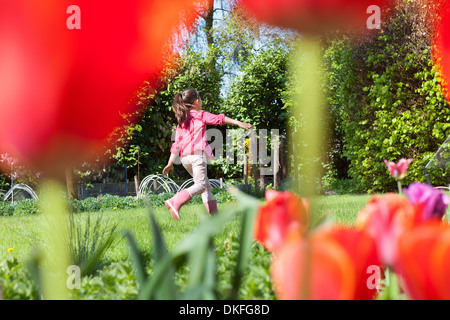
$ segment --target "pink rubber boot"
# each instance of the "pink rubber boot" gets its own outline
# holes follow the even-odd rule
[[[216,214],[218,210],[217,209],[217,204],[216,200],[211,200],[207,202],[204,202],[205,207],[209,214],[211,216]]]
[[[184,189],[185,190],[183,190],[176,194],[170,199],[166,201],[165,202],[166,207],[170,210],[172,217],[176,220],[180,220],[180,216],[179,212],[181,207],[185,204],[191,200],[191,196],[188,191]]]

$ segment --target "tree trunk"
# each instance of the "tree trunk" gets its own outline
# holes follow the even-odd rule
[[[68,167],[65,171],[65,175],[66,181],[67,191],[69,199],[78,199],[78,195],[75,188],[75,182],[74,178],[73,169],[72,167]]]
[[[210,50],[215,47],[213,32],[214,12],[214,8],[212,7],[207,13],[205,17],[204,16],[205,22],[205,32],[208,46],[208,50]],[[217,62],[215,56],[212,57],[215,57],[211,59],[210,64],[210,69],[211,71],[216,70],[216,64]]]

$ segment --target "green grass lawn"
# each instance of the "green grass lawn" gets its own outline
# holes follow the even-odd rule
[[[126,210],[114,210],[102,212],[88,212],[74,214],[78,221],[85,222],[88,216],[94,221],[101,216],[102,222],[110,226],[117,225],[119,239],[107,252],[105,259],[111,261],[120,261],[128,258],[129,250],[127,239],[121,237],[125,231],[130,232],[136,240],[141,249],[148,252],[152,251],[152,236],[148,209],[130,209]],[[8,257],[15,256],[19,261],[27,257],[35,245],[39,244],[41,237],[45,218],[41,215],[26,215],[22,216],[0,216],[0,261]],[[184,206],[181,211],[182,218],[179,222],[174,220],[165,206],[151,208],[154,214],[163,234],[164,239],[169,250],[182,241],[184,237],[198,227],[201,221],[208,218],[205,208],[200,204],[193,204]],[[235,219],[229,225],[225,226],[223,230],[217,237],[218,242],[226,239],[230,233],[237,234],[239,229],[239,220]],[[219,210],[235,205],[234,202],[218,205]],[[12,251],[8,251],[11,247]]]
[[[145,274],[152,279],[157,268],[154,257],[154,243],[148,208],[126,209],[113,209],[102,212],[86,212],[73,214],[78,226],[86,226],[88,221],[100,221],[106,229],[116,225],[119,236],[116,241],[107,251],[97,267],[81,279],[81,288],[77,291],[71,291],[74,299],[93,299],[108,300],[137,299],[140,290],[134,260],[130,256],[130,250],[127,238],[122,236],[127,231],[132,235],[144,256],[141,264],[146,268]],[[241,282],[235,286],[233,282],[241,245],[241,226],[243,211],[239,211],[239,202],[230,202],[219,204],[219,214],[229,214],[234,211],[236,215],[223,225],[212,241],[215,249],[214,267],[216,279],[214,283],[215,295],[218,299],[228,299],[229,293],[238,288],[237,294],[239,299],[271,300],[276,298],[271,279],[270,268],[273,257],[260,243],[253,242],[246,252],[248,263],[240,276]],[[52,232],[46,220],[46,215],[29,215],[0,216],[0,283],[4,299],[39,299],[39,293],[35,294],[35,285],[25,271],[25,263],[29,260],[33,247],[37,246],[45,250],[49,248],[41,239]],[[151,209],[153,213],[169,251],[175,250],[196,229],[212,225],[201,223],[210,219],[202,204],[191,203],[182,208],[180,221],[174,220],[165,206],[158,206]],[[311,225],[314,226],[324,218],[332,223],[349,226],[354,226],[358,212],[369,202],[371,195],[329,195],[318,197],[311,205]],[[180,297],[191,289],[190,282],[199,266],[190,264],[194,260],[177,265],[177,270],[173,277],[177,290],[176,294]],[[90,235],[86,238],[92,241],[98,237]],[[73,262],[81,267],[84,263]]]
[[[23,216],[0,216],[0,260],[13,256],[20,260],[26,259],[33,247],[37,245],[42,237],[43,215],[25,215]],[[128,210],[113,210],[104,212],[84,213],[77,213],[76,217],[82,221],[87,219],[88,215],[94,220],[103,214],[102,221],[111,224],[116,224],[118,232],[129,231],[134,236],[141,249],[150,253],[152,249],[152,236],[149,221],[149,213],[147,209],[130,209]],[[181,212],[182,218],[179,222],[174,220],[165,206],[152,208],[169,250],[182,241],[185,236],[199,226],[201,221],[208,218],[205,208],[200,204],[191,204],[183,207]],[[359,210],[363,208],[369,199],[368,195],[334,195],[318,197],[316,211],[318,217],[325,213],[332,222],[347,225],[353,225]],[[120,239],[106,252],[105,260],[113,262],[127,259],[129,254],[128,242],[124,239]],[[221,245],[230,235],[238,236],[240,228],[240,219],[235,219],[225,226],[220,234],[216,236],[216,244]],[[235,202],[219,204],[219,211],[229,206],[237,206]],[[11,247],[13,251],[8,251]]]
[[[316,208],[318,213],[327,215],[330,220],[336,223],[349,226],[354,225],[358,213],[366,204],[370,198],[370,195],[332,195],[328,196],[323,196],[318,199]]]
[[[110,210],[102,212],[93,212],[75,213],[74,216],[77,226],[86,226],[88,221],[94,223],[100,219],[106,230],[116,225],[119,236],[115,243],[107,250],[96,272],[82,278],[81,290],[73,292],[75,299],[137,299],[138,287],[135,270],[133,271],[128,239],[120,236],[126,231],[130,232],[144,255],[147,275],[152,276],[154,259],[152,259],[154,252],[153,238],[148,209],[135,208],[137,209]],[[17,261],[9,267],[0,267],[0,279],[3,286],[4,299],[31,299],[34,286],[21,268],[29,260],[32,249],[37,246],[45,251],[48,247],[42,239],[52,231],[46,215],[28,215],[0,216],[0,262]],[[217,281],[215,288],[218,299],[225,299],[233,289],[233,278],[240,245],[241,219],[242,213],[237,212],[236,216],[223,226],[213,240],[216,253],[216,271]],[[190,233],[203,226],[202,222],[209,219],[203,204],[191,203],[182,208],[180,221],[174,220],[165,206],[158,206],[151,209],[157,221],[168,250],[174,249],[185,240]],[[271,283],[270,268],[272,255],[259,244],[255,242],[251,245],[248,257],[249,261],[239,289],[239,299],[276,299]],[[364,207],[370,197],[366,195],[336,195],[334,196],[320,196],[312,206],[314,213],[311,220],[312,225],[316,224],[323,215],[336,224],[353,225],[358,212]],[[191,278],[190,265],[181,265],[175,276],[175,281],[179,294],[183,294],[188,287]],[[219,213],[226,214],[239,208],[239,202],[227,202],[218,205]],[[98,237],[90,235],[88,245]]]

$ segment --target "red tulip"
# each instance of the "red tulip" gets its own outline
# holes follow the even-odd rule
[[[177,0],[172,1],[152,0],[134,0],[123,2],[76,0],[18,1],[0,0],[0,153],[7,152],[39,170],[50,172],[61,172],[62,168],[77,161],[91,159],[93,154],[106,146],[105,140],[114,128],[122,124],[121,114],[131,111],[136,107],[130,102],[135,91],[147,80],[152,81],[164,67],[164,49],[182,19],[180,13],[184,13],[186,25],[191,26],[198,15],[198,7],[208,8],[212,0],[195,1]],[[81,29],[68,29],[73,17],[78,18]],[[80,9],[77,16],[71,16],[76,13],[67,9],[74,4]]]
[[[433,57],[438,70],[442,78],[441,82],[446,99],[450,101],[450,92],[449,87],[450,81],[449,76],[450,78],[450,2],[446,0],[434,0],[433,3],[437,6],[440,17],[436,20],[440,22],[435,26],[436,30],[433,40]]]
[[[448,271],[450,267],[450,229],[449,225],[434,221],[429,222],[419,225],[402,235],[399,240],[398,249],[399,260],[397,273],[399,274],[409,297],[413,299],[428,299],[432,300],[439,299],[450,299],[450,275]]]
[[[275,251],[279,249],[288,238],[293,237],[302,236],[308,231],[309,223],[309,203],[305,200],[300,198],[292,192],[280,192],[272,190],[266,190],[266,203],[259,208],[255,223],[254,236],[256,240],[263,244],[265,248],[271,251]]]
[[[373,238],[363,231],[352,228],[334,226],[329,228],[320,228],[313,232],[311,236],[318,239],[322,239],[326,238],[333,239],[339,243],[351,259],[355,276],[355,283],[354,296],[350,299],[359,300],[368,300],[372,299],[376,296],[377,292],[376,288],[368,286],[368,279],[371,275],[370,271],[368,274],[369,267],[377,267],[381,265],[378,255],[376,244]]]
[[[365,230],[375,239],[377,246],[380,259],[383,264],[390,267],[395,267],[398,260],[397,251],[397,243],[399,238],[405,230],[411,227],[414,221],[416,208],[411,205],[405,198],[397,194],[390,193],[385,195],[372,197],[364,208],[358,214],[356,222],[357,228]]]
[[[317,299],[321,300],[328,299],[373,299],[377,289],[368,287],[368,267],[373,266],[378,266],[379,262],[374,240],[364,232],[351,228],[334,226],[332,227],[321,227],[313,231],[306,237],[291,238],[284,243],[274,255],[271,268],[272,280],[278,299]]]
[[[351,259],[344,248],[335,240],[328,238],[319,239],[298,237],[298,238],[285,242],[278,252],[273,257],[271,268],[271,272],[274,289],[279,299],[288,300],[302,299],[321,300],[346,300],[354,298],[356,281],[354,267]]]
[[[377,5],[381,12],[386,8],[392,5],[394,1],[390,0],[241,0],[242,6],[261,21],[278,26],[295,29],[302,33],[316,34],[331,31],[338,29],[356,29],[360,30],[367,28],[367,21],[374,12],[367,9],[373,5]]]

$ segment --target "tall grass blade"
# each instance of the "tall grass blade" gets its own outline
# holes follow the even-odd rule
[[[208,298],[216,297],[211,288],[215,286],[216,281],[215,277],[215,253],[212,247],[208,245],[216,234],[220,232],[227,223],[235,216],[236,210],[234,207],[223,211],[201,224],[198,229],[190,234],[170,253],[168,253],[158,260],[155,264],[152,277],[147,280],[141,288],[138,299],[148,300],[156,296],[156,293],[162,285],[168,269],[172,267],[176,270],[188,259],[190,263],[195,263],[195,257],[199,257],[203,256],[207,257],[202,266],[194,267],[191,266],[191,270],[198,268],[198,270],[194,270],[190,276],[195,278],[195,280],[190,280],[189,286],[186,291],[181,297],[185,298],[194,299],[191,295],[195,296],[202,289],[202,296]],[[211,250],[207,253],[195,253],[200,247],[204,250]],[[203,272],[206,267],[212,269],[207,272]],[[203,276],[199,276],[201,272]]]
[[[251,245],[253,241],[253,229],[255,217],[258,206],[258,200],[242,192],[235,188],[230,188],[230,192],[236,197],[240,205],[244,209],[244,213],[242,216],[242,222],[240,236],[240,246],[235,271],[232,280],[232,288],[230,294],[229,299],[235,300],[238,299],[239,291],[240,285],[241,287],[243,277],[247,268],[251,250]]]
[[[117,223],[109,227],[109,222],[104,223],[103,215],[100,215],[93,223],[90,215],[88,215],[85,226],[81,221],[75,221],[75,214],[71,213],[70,216],[70,225],[69,248],[72,260],[74,264],[80,266],[82,275],[88,275],[92,274],[101,267],[103,257],[106,252],[113,244],[117,237],[116,228],[117,230]]]
[[[154,298],[156,299],[171,300],[176,299],[175,270],[175,267],[171,264],[167,267],[167,272],[163,276],[159,290],[155,292]],[[169,253],[166,246],[160,229],[154,216],[150,210],[150,218],[155,246],[155,262],[159,263],[160,260],[169,255]]]
[[[138,283],[141,287],[145,284],[147,277],[147,275],[145,271],[145,265],[143,255],[138,246],[134,238],[130,232],[126,231],[125,233],[125,237],[127,238],[129,244],[131,257],[134,267],[136,271],[136,275]]]

